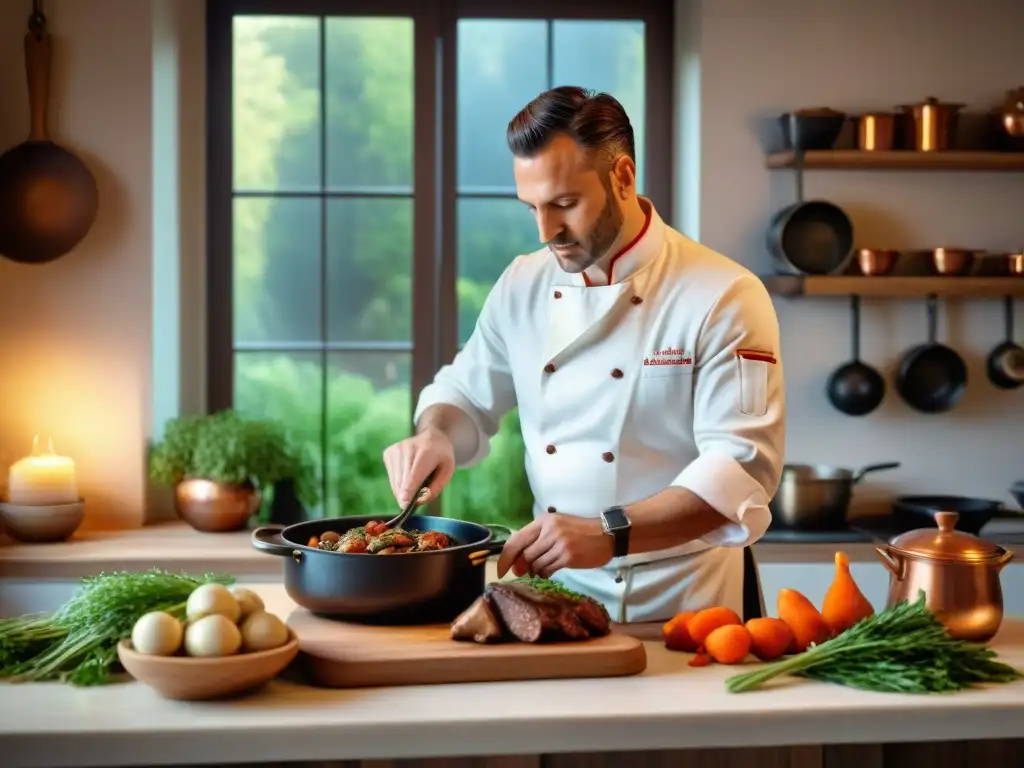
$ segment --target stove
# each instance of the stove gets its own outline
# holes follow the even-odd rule
[[[773,524],[759,541],[763,543],[867,543],[887,542],[904,532],[921,526],[905,524],[892,515],[874,515],[850,519],[844,528],[814,530],[789,528]],[[1024,545],[1024,520],[1008,520],[996,518],[982,528],[978,537],[999,545]]]

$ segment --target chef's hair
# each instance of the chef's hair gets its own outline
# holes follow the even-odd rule
[[[507,143],[514,156],[530,158],[558,134],[568,134],[580,148],[599,153],[597,157],[610,165],[623,153],[635,161],[634,131],[621,103],[608,93],[597,92],[576,86],[559,86],[541,93],[514,116],[507,126]]]

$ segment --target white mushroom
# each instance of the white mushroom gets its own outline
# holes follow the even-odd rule
[[[180,621],[171,615],[163,611],[155,611],[144,614],[136,621],[131,634],[131,645],[139,653],[160,656],[172,656],[181,648],[184,630]]]
[[[252,652],[273,649],[284,645],[289,640],[289,632],[283,621],[275,615],[262,610],[251,615],[242,623],[241,628],[242,641],[246,651]]]
[[[224,586],[218,583],[207,583],[193,589],[186,601],[186,614],[189,621],[195,621],[205,616],[216,614],[222,615],[233,623],[237,623],[241,614],[241,606],[235,596]]]
[[[235,654],[240,648],[242,639],[239,627],[222,614],[210,614],[190,623],[185,631],[184,642],[186,651],[190,656],[201,657],[217,657]]]
[[[250,589],[235,585],[230,590],[239,603],[241,611],[239,620],[243,620],[252,614],[256,612],[264,609],[264,604],[260,596]]]

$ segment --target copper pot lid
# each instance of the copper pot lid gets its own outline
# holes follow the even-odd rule
[[[961,562],[978,563],[1000,558],[1006,552],[1003,548],[972,535],[955,529],[960,514],[949,511],[942,511],[933,514],[938,528],[923,528],[906,532],[894,538],[890,543],[890,547],[899,553],[914,557],[951,562]]]
[[[966,106],[964,103],[952,102],[942,102],[933,96],[929,96],[922,102],[915,104],[906,104],[898,105],[896,108],[905,112],[919,110],[925,108],[943,108],[955,111],[962,109]]]

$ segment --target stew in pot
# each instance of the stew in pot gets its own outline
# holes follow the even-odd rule
[[[383,522],[371,521],[363,526],[350,529],[340,534],[334,531],[327,531],[320,535],[311,537],[307,545],[323,550],[344,553],[377,554],[399,554],[439,550],[454,546],[456,542],[447,534],[437,531],[422,531],[399,528],[389,529]]]

